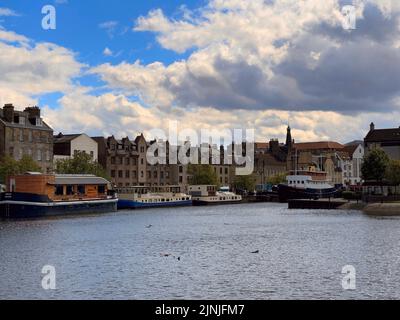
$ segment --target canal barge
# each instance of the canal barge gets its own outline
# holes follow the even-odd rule
[[[0,214],[1,218],[31,218],[48,216],[69,215],[96,213],[104,213],[115,212],[117,209],[117,196],[109,187],[109,182],[102,178],[91,175],[57,175],[34,173],[27,173],[23,175],[11,176],[7,178],[6,192],[1,193],[0,202]]]
[[[222,205],[227,204],[238,204],[242,202],[242,196],[236,194],[232,192],[229,192],[229,188],[224,188],[217,191],[217,186],[213,185],[193,185],[189,187],[189,193],[192,197],[194,207],[195,206]]]
[[[139,209],[150,208],[171,207],[192,206],[192,197],[182,192],[181,186],[159,186],[155,187],[137,186],[133,186],[131,187],[126,187],[116,188],[116,192],[118,193],[118,209]]]

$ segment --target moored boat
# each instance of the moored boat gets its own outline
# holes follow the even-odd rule
[[[68,215],[95,213],[104,213],[115,212],[117,208],[117,200],[116,196],[109,187],[109,182],[102,178],[91,175],[49,175],[37,173],[27,173],[27,174],[8,177],[6,192],[1,193],[0,204],[0,216],[3,218],[31,218],[47,216]]]
[[[194,185],[189,187],[189,193],[192,197],[194,207],[195,206],[219,205],[230,204],[237,204],[242,202],[242,196],[236,194],[228,191],[230,189],[222,189],[219,191],[217,191],[217,187],[214,185]]]
[[[119,196],[118,204],[118,209],[137,209],[148,208],[167,207],[190,206],[192,205],[192,197],[182,192],[181,187],[179,186],[164,186],[154,187],[134,186],[132,187],[123,187],[115,189]]]
[[[329,183],[326,179],[326,172],[300,171],[295,174],[287,176],[287,183],[278,185],[278,194],[280,202],[286,202],[292,199],[313,199],[330,198],[334,196],[339,190]]]

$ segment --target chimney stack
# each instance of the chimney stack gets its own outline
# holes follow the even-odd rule
[[[40,118],[41,114],[40,108],[36,106],[32,107],[29,107],[25,108],[24,112],[27,112],[29,114],[29,118]]]
[[[14,108],[13,104],[5,104],[3,108],[3,115],[6,122],[8,122],[12,123],[14,119]]]
[[[372,122],[370,125],[370,131],[374,131],[375,129],[375,124]]]

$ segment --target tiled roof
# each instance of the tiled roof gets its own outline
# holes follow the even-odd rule
[[[368,142],[372,142],[393,141],[400,141],[400,128],[394,128],[390,129],[379,129],[370,131],[367,135],[365,139]]]
[[[69,142],[73,140],[82,135],[83,134],[68,134],[66,135],[58,135],[54,136],[54,143],[64,143]]]
[[[345,149],[343,145],[339,143],[330,141],[322,141],[320,142],[296,143],[294,147],[298,150],[310,150],[329,149],[333,149],[340,150]]]
[[[256,142],[255,144],[255,148],[258,149],[268,149],[269,147],[269,143]]]
[[[350,157],[352,157],[355,151],[356,151],[359,146],[360,145],[348,145],[344,147],[344,151],[348,153]]]

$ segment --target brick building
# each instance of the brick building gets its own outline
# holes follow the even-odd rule
[[[40,108],[36,107],[29,107],[22,111],[16,111],[12,104],[6,104],[0,111],[0,157],[8,155],[19,161],[25,155],[31,156],[37,163],[40,167],[43,173],[50,173],[53,169],[53,129],[44,122],[41,116]]]

